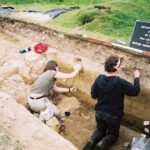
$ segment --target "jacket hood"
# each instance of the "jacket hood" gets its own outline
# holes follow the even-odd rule
[[[118,77],[114,76],[109,76],[109,77],[104,75],[100,75],[98,79],[99,80],[98,85],[101,90],[106,93],[111,91],[116,84],[117,82]]]

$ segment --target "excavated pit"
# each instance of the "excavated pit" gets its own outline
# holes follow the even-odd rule
[[[129,126],[137,127],[139,129],[143,129],[143,121],[150,120],[150,102],[149,98],[150,94],[150,85],[149,81],[150,73],[149,69],[150,67],[150,58],[144,55],[138,54],[121,49],[117,49],[108,46],[102,45],[74,37],[70,35],[65,35],[56,31],[30,23],[4,18],[0,18],[0,41],[1,47],[0,51],[1,55],[0,64],[1,69],[0,76],[0,91],[7,93],[20,104],[27,107],[27,98],[31,84],[32,84],[41,72],[47,61],[51,59],[55,60],[59,63],[62,70],[68,72],[72,70],[71,66],[75,63],[75,58],[81,58],[84,69],[75,79],[73,85],[79,90],[71,94],[65,94],[56,96],[58,107],[62,100],[63,101],[62,97],[72,99],[72,97],[77,98],[77,102],[76,106],[69,117],[66,118],[65,123],[65,132],[60,134],[70,141],[80,150],[81,150],[83,146],[95,128],[94,107],[95,101],[90,98],[90,90],[92,83],[98,74],[103,71],[104,60],[110,55],[117,54],[124,57],[125,61],[124,61],[120,75],[132,83],[133,77],[133,72],[136,67],[140,69],[141,73],[141,93],[138,97],[132,98],[126,97],[125,104],[125,116],[124,121]],[[46,42],[49,46],[49,49],[46,55],[37,55],[31,52],[22,55],[18,53],[19,50],[25,48],[32,46],[40,41],[43,31],[45,32]],[[125,127],[121,127],[121,132],[120,139],[117,144],[112,148],[115,150],[122,150],[121,144],[132,139],[132,137],[137,135],[137,133]],[[74,80],[70,80],[65,83],[59,82],[65,86],[70,86]],[[10,133],[11,138],[17,139]],[[11,132],[8,127],[7,132]],[[69,101],[74,105],[73,101]],[[34,60],[30,59],[34,58]]]

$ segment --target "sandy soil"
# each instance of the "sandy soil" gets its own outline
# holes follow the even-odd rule
[[[0,128],[0,150],[22,150],[21,146],[20,146],[12,141],[7,135],[8,134],[5,134]]]

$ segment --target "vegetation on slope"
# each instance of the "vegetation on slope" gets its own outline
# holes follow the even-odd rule
[[[62,15],[61,15],[52,21],[48,23],[47,27],[48,26],[60,29],[74,32],[98,37],[103,38],[110,40],[121,40],[127,42],[130,40],[136,20],[150,21],[150,10],[149,12],[150,4],[150,0],[140,1],[142,0],[124,0],[126,1],[118,0],[64,0],[43,0],[30,0],[0,0],[1,3],[8,2],[10,2],[20,7],[21,6],[26,6],[26,9],[29,5],[31,8],[31,4],[32,2],[32,7],[37,7],[41,9],[45,9],[55,7],[66,7],[74,5],[76,5],[81,6],[79,10],[70,11]],[[95,8],[95,5],[98,6],[106,7],[106,9],[101,9]]]

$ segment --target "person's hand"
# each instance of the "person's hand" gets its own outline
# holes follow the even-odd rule
[[[80,64],[76,64],[73,68],[75,69],[73,70],[80,71],[82,69],[82,65]]]
[[[75,92],[76,90],[76,88],[74,87],[70,88],[69,87],[69,92]]]
[[[135,71],[134,72],[134,76],[135,78],[139,78],[140,74],[141,73],[137,70]]]
[[[64,81],[66,84],[67,80],[68,79],[63,79],[63,83]]]

